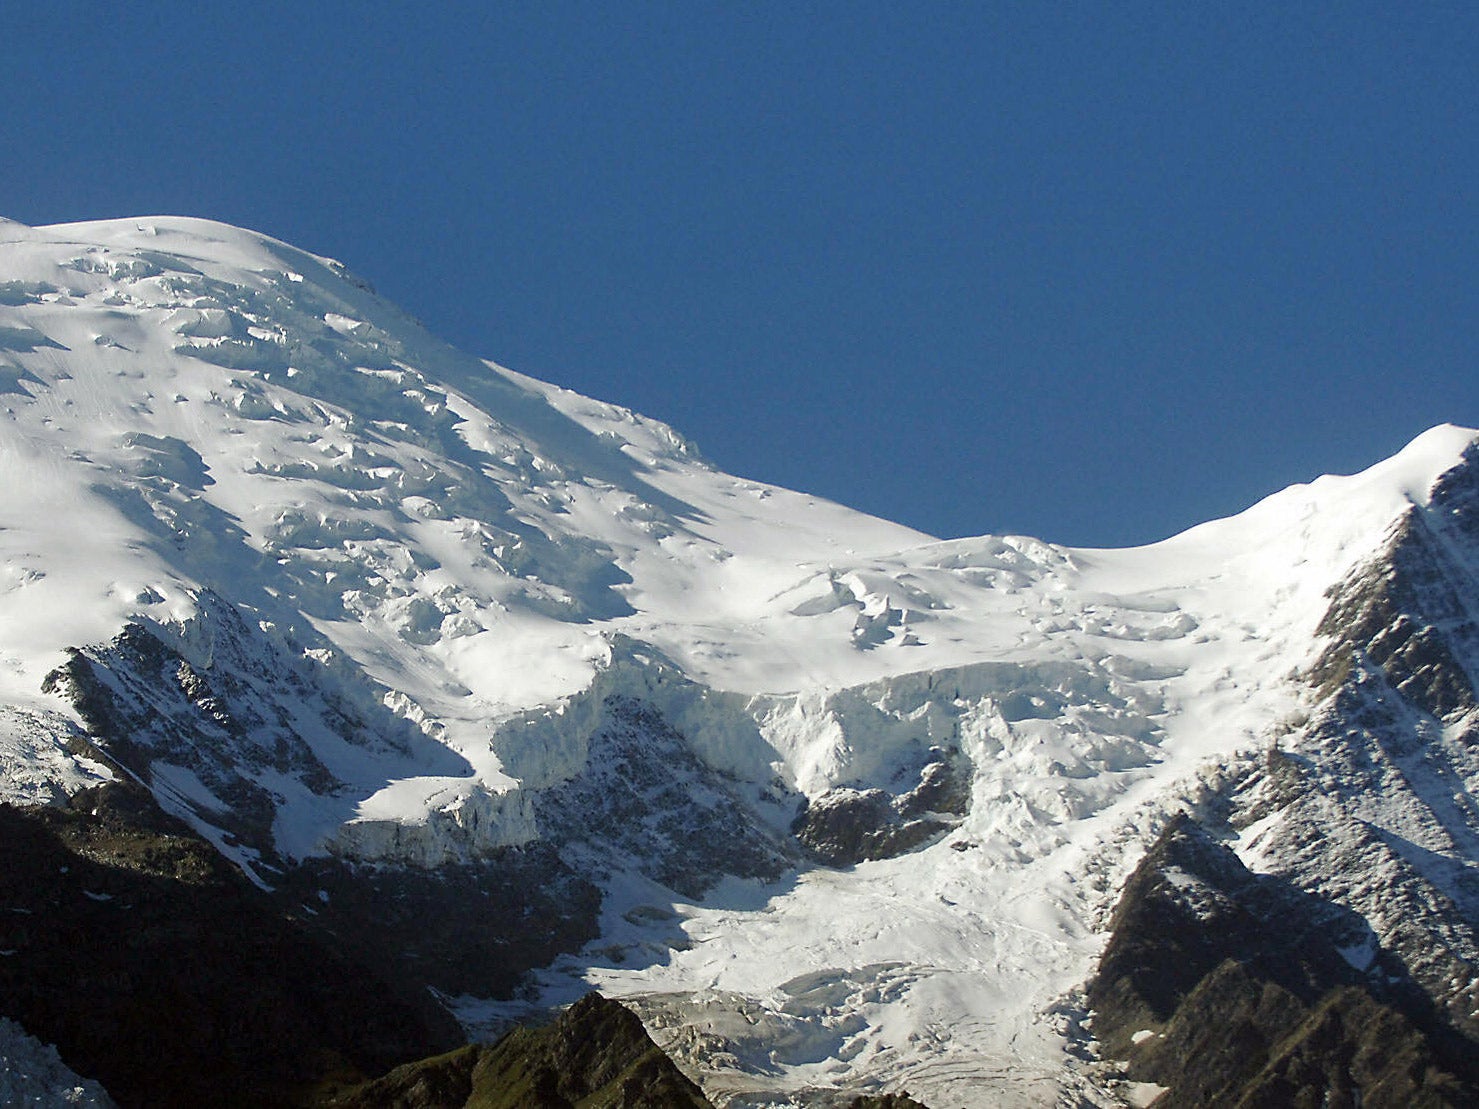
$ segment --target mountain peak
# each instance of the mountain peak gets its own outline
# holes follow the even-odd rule
[[[1438,480],[1451,470],[1473,462],[1475,445],[1479,440],[1479,430],[1448,423],[1435,426],[1417,436],[1393,457],[1373,467],[1369,472],[1378,473],[1384,478],[1401,484],[1413,503],[1424,503]]]

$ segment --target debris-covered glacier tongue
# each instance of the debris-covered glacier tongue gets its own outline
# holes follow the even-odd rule
[[[667,426],[472,358],[437,340],[337,264],[253,233],[204,221],[164,218],[32,228],[0,223],[0,501],[0,766],[5,800],[63,808],[107,778],[139,781],[287,911],[449,999],[470,1028],[493,1024],[601,989],[635,1005],[660,1043],[721,1103],[772,1105],[905,1088],[929,1105],[1110,1104],[1180,1078],[1098,1058],[1084,998],[1126,878],[1179,811],[1235,851],[1254,875],[1286,884],[1363,971],[1394,979],[1384,1004],[1438,1044],[1472,1040],[1475,820],[1475,432],[1441,426],[1368,472],[1295,486],[1234,517],[1134,551],[1071,550],[1016,536],[941,541],[833,504],[717,472]]]

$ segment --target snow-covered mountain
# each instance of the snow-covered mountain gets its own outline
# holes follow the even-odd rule
[[[576,998],[593,986],[634,1005],[661,1044],[720,1102],[781,1105],[842,1090],[905,1088],[930,1106],[1112,1104],[1149,1095],[1094,1052],[1085,1000],[1124,882],[1178,812],[1230,847],[1250,873],[1302,892],[1349,967],[1382,989],[1410,979],[1442,1034],[1479,1039],[1479,886],[1475,677],[1479,675],[1479,434],[1445,425],[1364,473],[1292,487],[1233,517],[1136,550],[1071,550],[1017,536],[941,541],[818,499],[719,473],[669,427],[462,354],[439,341],[335,263],[254,233],[199,220],[167,218],[34,228],[0,222],[0,798],[52,806],[105,779],[136,779],[261,887],[340,928],[370,933],[387,960],[415,947],[415,969],[474,1031]],[[1136,1048],[1172,1018],[1150,1008]]]

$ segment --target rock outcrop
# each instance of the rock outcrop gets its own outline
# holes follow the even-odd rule
[[[472,1045],[446,1055],[406,1065],[332,1102],[339,1109],[626,1109],[712,1109],[708,1100],[653,1043],[637,1017],[618,1003],[590,993],[544,1029],[518,1028],[493,1045]]]
[[[1479,1093],[1469,1072],[1472,1046],[1453,1036],[1412,991],[1395,988],[1391,975],[1359,972],[1331,939],[1336,909],[1274,878],[1251,874],[1233,852],[1184,815],[1171,823],[1128,881],[1111,921],[1112,935],[1088,992],[1095,1033],[1107,1055],[1127,1060],[1129,1079],[1167,1088],[1157,1105],[1206,1107],[1312,1105],[1383,1107],[1469,1105]]]
[[[146,792],[134,785],[114,784],[78,793],[66,809],[0,808],[0,1006],[32,1035],[55,1046],[69,1068],[99,1081],[122,1107],[308,1104],[326,1089],[461,1041],[460,1029],[424,992],[414,990],[389,967],[366,966],[308,919],[288,916],[278,901],[252,885],[208,844],[158,809]]]

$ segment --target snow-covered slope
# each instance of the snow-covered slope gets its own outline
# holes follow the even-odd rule
[[[1475,432],[1440,426],[1365,473],[1290,488],[1241,514],[1134,551],[1069,550],[1017,536],[944,542],[824,501],[716,472],[670,427],[472,358],[445,346],[334,263],[253,233],[197,220],[166,218],[31,228],[0,221],[0,765],[6,798],[38,803],[113,773],[135,775],[265,887],[323,857],[415,868],[473,864],[540,839],[605,892],[600,938],[529,980],[523,1005],[572,999],[591,984],[640,1004],[651,1026],[717,1097],[762,1103],[817,1088],[903,1085],[932,1105],[1113,1103],[1101,1073],[1086,1063],[1074,993],[1092,970],[1115,891],[1169,814],[1245,789],[1270,744],[1307,728],[1330,689],[1308,679],[1329,647],[1331,593],[1380,556],[1399,522],[1472,453]],[[1470,802],[1418,819],[1451,828],[1470,869],[1478,828]],[[460,1011],[472,1023],[518,1009],[466,999]]]

